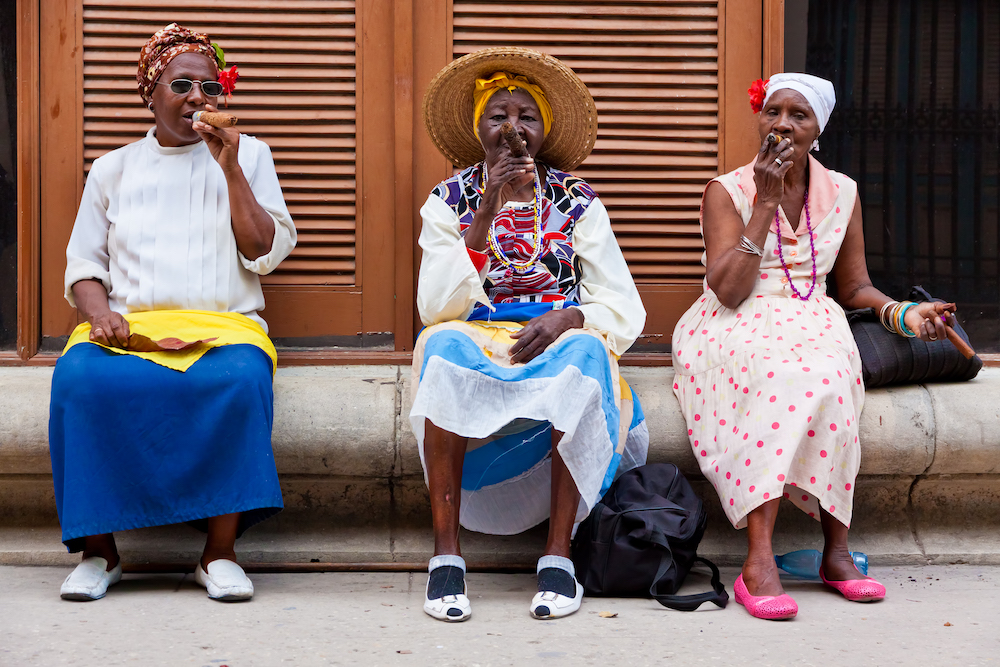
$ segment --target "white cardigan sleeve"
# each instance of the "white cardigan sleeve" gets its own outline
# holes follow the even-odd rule
[[[108,249],[108,237],[110,225],[107,213],[109,203],[108,196],[101,184],[102,160],[96,160],[87,179],[78,212],[67,248],[67,267],[64,276],[64,295],[71,306],[76,307],[72,286],[81,280],[94,279],[101,281],[107,292],[111,292],[110,260]]]
[[[488,263],[479,271],[475,268],[460,230],[458,216],[441,198],[431,194],[421,209],[422,225],[418,243],[422,251],[417,290],[417,308],[424,326],[428,326],[450,320],[465,320],[478,302],[494,310],[483,288],[483,284],[488,268]]]
[[[254,164],[242,167],[257,203],[273,218],[275,228],[272,246],[267,254],[252,260],[239,253],[240,262],[248,270],[260,275],[270,274],[291,252],[297,243],[297,233],[283,197],[270,149],[265,143],[252,137],[241,135],[241,142],[252,141],[257,150],[253,151]]]
[[[646,318],[646,312],[632,277],[613,232],[607,210],[599,198],[595,198],[577,222],[573,234],[573,249],[581,263],[581,281],[579,286],[580,308],[585,317],[585,326],[605,333],[612,351],[619,356],[630,347],[642,332]]]

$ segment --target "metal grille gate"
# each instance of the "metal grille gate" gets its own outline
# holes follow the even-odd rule
[[[1000,121],[1000,4],[993,0],[809,0],[806,71],[834,81],[839,103],[821,140],[819,158],[825,165],[857,179],[864,212],[867,258],[875,286],[897,298],[903,298],[911,285],[922,284],[933,294],[958,302],[963,320],[979,352],[1000,352]]]

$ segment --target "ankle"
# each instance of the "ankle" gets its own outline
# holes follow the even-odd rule
[[[744,562],[743,569],[750,567],[756,569],[777,569],[774,554],[769,551],[756,551],[748,554]]]
[[[428,571],[430,572],[439,567],[448,566],[459,567],[464,574],[467,570],[466,562],[462,556],[458,554],[437,554],[429,560]]]
[[[106,570],[110,571],[118,565],[120,561],[120,557],[117,551],[97,550],[84,550],[82,554],[82,560],[95,557],[104,558],[107,562]]]
[[[840,544],[836,545],[825,545],[822,556],[823,562],[827,563],[845,562],[849,561],[853,563],[853,559],[846,544]]]
[[[437,555],[430,559],[428,568],[429,573],[426,596],[428,600],[434,600],[449,596],[457,596],[465,593],[465,582],[466,564],[462,556],[452,555]]]
[[[574,598],[576,593],[575,567],[571,559],[561,556],[548,554],[540,558],[536,568],[538,592],[552,591],[565,597]]]
[[[230,549],[231,550],[216,550],[204,552],[201,561],[202,568],[207,570],[209,564],[217,560],[228,560],[233,562],[237,562],[237,557],[234,550]]]

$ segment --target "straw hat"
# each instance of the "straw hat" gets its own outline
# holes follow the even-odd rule
[[[586,86],[572,70],[556,58],[530,49],[515,47],[494,47],[474,52],[451,62],[436,75],[429,85],[423,100],[423,117],[428,133],[441,152],[455,165],[463,168],[484,160],[485,153],[473,130],[473,93],[476,79],[487,77],[498,71],[524,76],[531,82],[541,87],[552,108],[553,118],[551,129],[537,157],[542,162],[564,171],[572,170],[581,164],[592,151],[597,133],[598,116],[594,101]]]

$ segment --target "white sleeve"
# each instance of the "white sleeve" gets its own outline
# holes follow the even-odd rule
[[[612,230],[607,210],[599,198],[595,198],[576,224],[573,235],[573,249],[581,263],[581,280],[579,288],[580,308],[585,317],[585,325],[606,333],[611,351],[620,356],[633,344],[643,330],[646,318],[646,312],[633,279]]]
[[[460,230],[458,216],[443,200],[432,194],[421,209],[422,225],[419,240],[422,256],[418,277],[417,296],[417,308],[423,324],[428,326],[445,321],[466,319],[478,302],[494,310],[483,288],[483,281],[488,270],[488,262],[481,273],[475,268]]]
[[[101,160],[93,164],[84,189],[81,202],[66,251],[67,266],[64,278],[64,295],[71,306],[76,307],[72,289],[73,284],[82,280],[93,279],[100,280],[109,295],[111,291],[110,268],[110,261],[108,249],[108,239],[110,222],[107,216],[108,199],[100,183]]]
[[[268,253],[253,260],[248,259],[240,252],[239,259],[246,269],[260,275],[268,275],[292,252],[297,240],[297,233],[283,197],[270,150],[265,143],[250,137],[241,136],[241,142],[249,140],[256,144],[256,162],[248,178],[248,182],[257,202],[271,217],[274,222],[275,231],[271,248]]]

